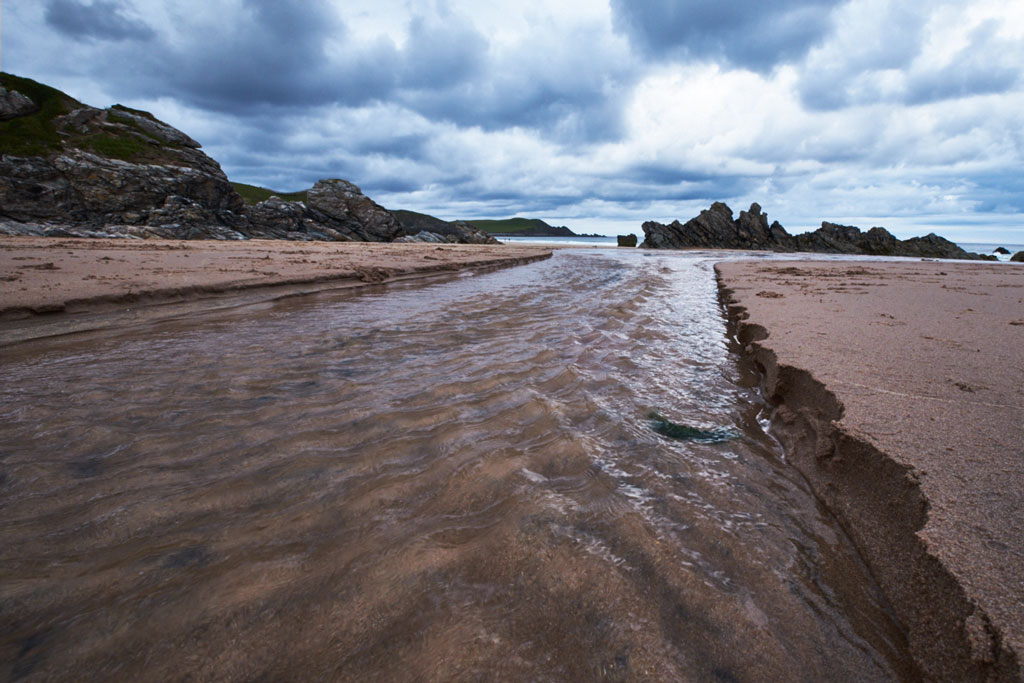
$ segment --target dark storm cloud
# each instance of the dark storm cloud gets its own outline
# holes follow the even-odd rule
[[[557,36],[538,36],[536,40],[498,51],[487,50],[486,42],[470,43],[476,48],[461,58],[477,65],[469,78],[420,88],[404,87],[395,94],[404,105],[432,119],[448,121],[461,126],[476,126],[489,131],[520,127],[538,130],[547,137],[566,143],[582,143],[614,139],[622,133],[622,96],[641,75],[641,65],[621,48],[607,45],[598,27],[585,26]]]
[[[413,15],[407,22],[408,37],[400,47],[386,37],[354,36],[326,0],[304,2],[301,12],[286,3],[269,0],[244,0],[230,12],[193,16],[182,9],[177,32],[158,35],[144,45],[111,46],[111,58],[95,68],[107,72],[107,79],[146,98],[170,96],[191,106],[252,120],[285,112],[306,111],[328,105],[355,107],[392,101],[431,120],[494,131],[517,126],[541,131],[550,137],[576,142],[612,138],[621,132],[621,94],[636,76],[636,68],[620,55],[603,55],[600,41],[585,28],[574,32],[563,44],[547,43],[543,51],[529,43],[494,54],[487,39],[475,28],[453,16]],[[584,53],[578,49],[579,43],[595,46]]]
[[[470,26],[457,23],[451,18],[447,21],[430,20],[419,16],[413,18],[409,25],[409,34],[403,50],[401,81],[402,86],[408,88],[442,89],[466,81],[479,75],[487,54],[488,44],[482,35]]]
[[[421,188],[421,184],[417,180],[395,177],[385,177],[374,182],[372,186],[372,192],[405,193],[413,192]]]
[[[974,210],[983,213],[995,212],[1024,214],[1024,175],[1013,173],[1005,173],[1000,170],[975,173],[970,176],[969,180],[973,187],[971,197],[976,203]]]
[[[79,0],[49,0],[45,13],[45,21],[52,27],[64,35],[80,39],[103,40],[144,40],[153,37],[154,31],[143,22],[125,15],[123,8],[119,3],[102,0],[95,0],[87,5]]]
[[[388,42],[367,53],[355,55],[339,69],[332,69],[327,56],[327,41],[345,36],[346,26],[335,18],[326,1],[305,2],[300,12],[292,5],[274,0],[244,0],[241,12],[227,20],[219,17],[217,23],[187,26],[180,41],[165,40],[140,56],[146,63],[146,73],[140,73],[140,81],[153,79],[154,87],[171,87],[177,96],[200,107],[244,115],[264,106],[306,107],[334,101],[364,102],[388,91],[395,60],[393,48]]]
[[[562,87],[533,78],[528,74],[495,74],[495,81],[480,80],[451,91],[418,92],[398,95],[410,108],[432,119],[452,122],[460,126],[477,126],[490,132],[516,127],[532,128],[564,142],[591,142],[615,138],[621,133],[622,119],[621,107],[599,90],[578,89],[567,83]]]
[[[596,185],[588,195],[620,206],[631,202],[674,201],[678,202],[708,199],[727,201],[747,194],[759,180],[759,178],[733,174],[711,175],[702,175],[698,173],[680,173],[686,180],[674,180],[667,174],[656,171],[652,177],[651,168],[638,167],[631,169],[626,169],[609,182]]]
[[[625,170],[624,175],[632,181],[645,184],[651,183],[658,185],[674,185],[684,183],[704,183],[722,177],[709,172],[658,164],[637,164]]]
[[[419,160],[427,158],[428,146],[433,137],[426,134],[398,134],[379,138],[366,138],[355,140],[350,148],[352,152],[359,154],[374,155]]]
[[[645,2],[630,0],[610,0],[617,30],[624,31],[641,51],[656,58],[724,59],[736,65],[762,72],[770,71],[777,64],[798,59],[823,38],[830,28],[831,11],[843,0],[779,0],[771,3],[761,0],[726,2],[722,0],[652,0]]]

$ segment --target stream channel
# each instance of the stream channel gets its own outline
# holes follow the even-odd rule
[[[764,429],[768,411],[727,327],[712,268],[720,253],[569,248],[546,261],[477,274],[283,299],[102,331],[55,337],[0,350],[0,679],[169,679],[871,681],[915,680],[903,633],[853,545]]]

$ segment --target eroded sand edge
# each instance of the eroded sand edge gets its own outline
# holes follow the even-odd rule
[[[182,311],[204,301],[211,305],[222,305],[231,294],[263,299],[406,280],[466,270],[517,265],[550,257],[550,249],[504,245],[411,244],[304,242],[249,240],[244,242],[0,237],[0,344],[116,324],[126,309],[157,309],[164,314],[177,304]]]
[[[801,471],[854,540],[906,628],[911,652],[926,675],[936,680],[1020,680],[1024,622],[1024,346],[1024,268],[1007,265],[983,265],[908,261],[904,263],[741,262],[716,265],[722,297],[737,339],[761,372],[763,394],[774,408],[770,429],[783,445],[788,460]]]

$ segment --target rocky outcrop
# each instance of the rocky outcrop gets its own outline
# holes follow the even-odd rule
[[[441,237],[446,242],[469,244],[501,244],[497,239],[464,221],[446,221],[429,215],[406,210],[395,210],[394,214],[401,224],[406,234],[411,238],[405,241],[433,241],[419,238],[423,232]]]
[[[354,184],[341,179],[319,180],[308,193],[306,202],[289,202],[273,197],[248,209],[246,213],[248,221],[247,232],[249,236],[274,239],[390,242],[404,234],[401,225],[392,213],[369,198]]]
[[[32,99],[16,91],[6,89],[0,85],[0,121],[8,120],[33,113],[39,108]]]
[[[191,239],[270,239],[389,242],[407,234],[396,217],[347,180],[320,180],[307,194],[306,202],[290,202],[273,197],[254,206],[246,206],[216,161],[207,156],[193,138],[145,112],[118,105],[103,110],[87,106],[52,88],[4,73],[0,85],[0,234]],[[455,235],[451,241],[497,243],[466,224],[451,224],[444,236]]]
[[[428,243],[447,244],[448,240],[438,234],[427,231],[421,231],[414,235],[406,235],[395,240],[398,243]]]
[[[617,246],[622,247],[636,247],[638,240],[636,234],[631,234],[627,235],[617,235]]]
[[[741,211],[737,219],[733,220],[733,211],[724,203],[717,202],[683,225],[676,221],[667,225],[651,221],[643,223],[645,239],[640,247],[677,249],[685,248],[764,250],[780,252],[803,252],[984,260],[996,260],[995,256],[969,253],[947,240],[934,234],[900,241],[882,227],[875,227],[865,232],[856,227],[824,222],[819,230],[792,236],[776,221],[769,224],[766,215],[757,203],[752,204],[748,211]]]
[[[1024,251],[1019,251],[1012,256],[1009,260],[1012,262],[1024,262]]]
[[[716,202],[696,217],[682,224],[675,220],[670,226],[648,221],[642,225],[646,237],[640,247],[647,248],[715,248],[769,250],[774,248],[781,251],[793,251],[797,249],[794,239],[776,222],[769,226],[766,215],[758,204],[752,204],[749,211],[741,211],[739,219],[733,220],[733,211],[724,203]]]
[[[152,212],[162,209],[170,196],[184,197],[202,209],[202,220],[234,224],[243,204],[215,162],[198,150],[185,148],[175,164],[137,163],[106,157],[79,149],[71,149],[51,157],[20,157],[5,155],[0,159],[0,195],[3,199],[1,210],[5,217],[18,221],[69,221],[84,224],[146,224]]]

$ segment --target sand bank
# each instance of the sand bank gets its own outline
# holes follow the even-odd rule
[[[806,475],[816,492],[849,531],[906,627],[912,652],[924,671],[937,680],[1021,680],[1024,649],[1024,268],[1012,264],[741,262],[718,264],[719,282],[739,339],[762,371],[765,395],[775,407],[771,428],[785,447],[787,458]]]
[[[90,317],[88,327],[95,326],[96,315],[130,307],[161,305],[216,299],[232,294],[245,293],[267,297],[387,282],[460,270],[525,263],[551,256],[547,248],[518,246],[301,242],[254,240],[241,242],[102,239],[61,239],[26,237],[0,237],[0,344],[49,333],[42,329],[66,331],[76,328],[74,317]]]

